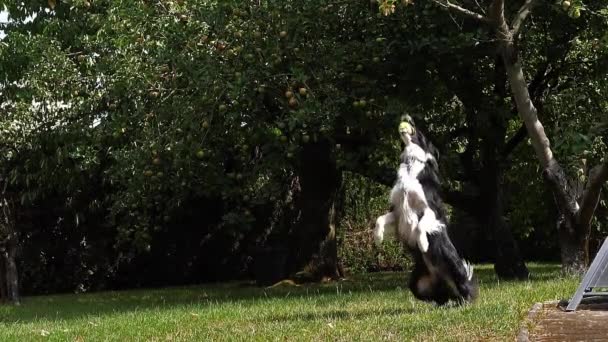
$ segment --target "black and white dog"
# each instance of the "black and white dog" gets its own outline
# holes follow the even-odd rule
[[[462,302],[472,302],[477,296],[478,290],[476,281],[473,277],[473,267],[459,256],[447,233],[447,217],[445,208],[440,195],[440,183],[437,160],[438,152],[422,133],[416,130],[412,119],[408,115],[399,127],[399,132],[405,146],[400,158],[400,164],[397,175],[397,180],[390,193],[391,211],[377,218],[374,233],[375,242],[378,246],[386,238],[395,237],[412,252],[415,264],[410,278],[409,287],[417,299],[435,302],[441,306],[451,300]]]

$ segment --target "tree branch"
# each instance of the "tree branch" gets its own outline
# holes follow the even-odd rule
[[[573,218],[578,213],[580,208],[573,193],[573,190],[568,181],[568,179],[560,165],[556,161],[543,170],[543,175],[553,193],[555,200],[560,212]]]
[[[474,11],[469,10],[451,2],[448,0],[430,0],[434,3],[441,7],[453,12],[457,13],[484,23],[490,23],[490,19],[485,16]]]
[[[519,144],[521,142],[527,137],[527,131],[526,127],[523,123],[522,125],[517,131],[506,143],[501,153],[502,158],[504,159],[510,155],[515,149]]]
[[[441,193],[444,201],[453,207],[457,208],[474,216],[478,214],[480,206],[480,198],[478,193],[467,193],[463,191],[456,191],[448,189],[446,186],[442,186]]]
[[[594,213],[598,205],[603,183],[608,181],[608,161],[603,164],[595,167],[589,172],[589,179],[586,185],[581,202],[581,207],[578,216],[578,223],[580,227],[588,227],[590,224]]]
[[[520,8],[515,16],[512,20],[513,25],[512,33],[513,37],[517,36],[523,24],[528,16],[531,12],[532,7],[535,5],[536,1],[534,0],[526,0],[524,4]]]

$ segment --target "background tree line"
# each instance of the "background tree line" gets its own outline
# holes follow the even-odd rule
[[[411,114],[442,152],[440,164],[453,227],[450,232],[463,255],[474,261],[492,261],[499,276],[506,278],[527,278],[526,259],[561,260],[568,271],[580,271],[588,249],[605,235],[607,204],[600,187],[605,187],[608,121],[607,73],[608,14],[602,1],[555,3],[542,0],[503,4],[499,1],[464,2],[426,1],[413,5],[406,1],[271,1],[142,0],[2,1],[12,20],[1,27],[7,35],[0,43],[0,159],[2,262],[0,266],[2,298],[17,299],[19,288],[25,294],[178,284],[229,279],[256,278],[265,284],[288,276],[303,281],[337,278],[347,272],[403,268],[407,264],[395,246],[379,252],[371,246],[370,224],[386,207],[387,186],[392,184],[400,147],[395,128],[403,114]],[[535,139],[529,140],[509,80],[518,62],[527,81],[526,87],[561,167],[552,174],[537,160]],[[589,189],[597,191],[597,206],[582,214],[574,205],[580,198],[595,198]],[[508,19],[508,32],[495,23]],[[510,41],[499,37],[506,32],[516,35]]]

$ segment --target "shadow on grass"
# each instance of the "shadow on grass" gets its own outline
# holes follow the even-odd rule
[[[562,278],[560,265],[556,264],[545,264],[529,263],[527,266],[530,273],[529,278],[524,281],[539,282]],[[519,280],[499,280],[494,270],[492,265],[484,265],[480,266],[476,266],[474,272],[480,283],[487,287],[488,286],[494,286],[500,283],[511,282],[519,282]]]
[[[87,318],[91,316],[102,316],[137,311],[150,311],[192,306],[202,307],[214,305],[237,303],[241,306],[255,305],[260,300],[269,300],[287,298],[322,298],[331,302],[344,293],[379,293],[395,291],[407,291],[407,273],[396,272],[394,273],[378,273],[358,275],[343,281],[324,284],[280,287],[268,289],[241,283],[210,284],[199,286],[113,292],[104,292],[87,294],[26,297],[20,307],[0,306],[0,323],[4,324],[33,322],[42,320],[57,321],[64,321]],[[559,266],[530,264],[531,275],[530,281],[544,281],[559,277]],[[476,268],[475,272],[483,288],[493,288],[498,282],[492,266],[483,265]],[[294,314],[276,319],[307,319],[300,315]],[[352,315],[353,313],[339,311],[328,315]],[[401,314],[388,309],[387,314]],[[360,315],[379,314],[371,312]],[[318,318],[310,316],[310,320]]]
[[[314,321],[325,320],[329,321],[342,320],[356,320],[365,319],[371,317],[400,316],[407,314],[413,314],[417,311],[412,307],[409,308],[372,310],[346,311],[348,310],[336,310],[317,313],[296,313],[284,315],[278,315],[269,317],[268,320],[278,322],[305,321]]]

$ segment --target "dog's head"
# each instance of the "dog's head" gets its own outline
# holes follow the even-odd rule
[[[411,144],[412,138],[415,134],[416,130],[414,125],[413,120],[409,115],[405,115],[402,119],[402,121],[399,126],[398,130],[401,138],[406,145],[407,145]]]

